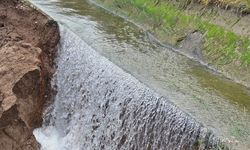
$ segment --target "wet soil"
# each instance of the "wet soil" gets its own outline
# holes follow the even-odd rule
[[[37,149],[40,148],[32,133],[33,129],[42,125],[42,113],[46,103],[48,103],[52,96],[52,90],[50,84],[50,80],[54,72],[53,64],[53,60],[56,54],[59,37],[58,27],[57,23],[48,17],[31,7],[27,3],[16,0],[1,0],[0,3],[0,148],[6,150],[30,150]]]

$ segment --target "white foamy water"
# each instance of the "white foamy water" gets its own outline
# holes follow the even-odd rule
[[[194,150],[200,147],[207,148],[215,147],[218,143],[218,139],[209,130],[173,105],[169,100],[153,91],[104,57],[99,54],[72,32],[62,27],[60,29],[61,37],[60,48],[57,60],[57,71],[54,79],[57,92],[52,110],[45,115],[45,123],[42,128],[35,130],[34,134],[37,140],[42,145],[41,150],[83,150],[104,149],[111,150],[120,149],[124,150],[133,149],[159,149]],[[199,146],[200,140],[205,142]]]
[[[58,131],[52,126],[51,126],[43,128],[35,129],[33,133],[36,139],[41,145],[41,150],[64,150],[63,146],[64,144],[62,138],[61,136],[60,138]]]

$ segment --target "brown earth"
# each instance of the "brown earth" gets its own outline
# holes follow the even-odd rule
[[[57,23],[38,11],[32,8],[23,2],[16,0],[0,0],[0,150],[29,150],[38,149],[39,145],[36,141],[32,133],[33,129],[42,125],[42,114],[44,106],[51,98],[53,93],[50,84],[50,79],[54,72],[53,62],[57,49],[57,44],[59,40],[59,32]]]

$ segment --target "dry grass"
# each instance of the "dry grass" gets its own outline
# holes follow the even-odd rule
[[[238,7],[246,6],[246,8],[250,8],[250,0],[201,0],[202,3],[206,5],[211,4],[221,5],[228,6],[226,5]]]

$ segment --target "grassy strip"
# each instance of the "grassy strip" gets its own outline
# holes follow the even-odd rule
[[[118,7],[124,9],[129,8],[129,9],[133,8],[149,17],[147,20],[151,20],[153,24],[153,29],[156,34],[161,38],[161,34],[163,38],[167,38],[167,41],[173,44],[177,44],[177,41],[186,34],[192,31],[198,31],[204,34],[205,38],[204,48],[203,53],[209,62],[218,65],[224,65],[233,63],[241,66],[248,67],[250,64],[250,41],[248,37],[239,36],[233,32],[228,30],[223,27],[207,22],[209,21],[202,20],[199,16],[195,15],[188,15],[184,13],[184,11],[166,1],[160,2],[160,4],[158,0],[113,0],[112,4],[116,6],[113,7]],[[140,19],[144,20],[145,18]]]

